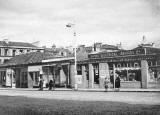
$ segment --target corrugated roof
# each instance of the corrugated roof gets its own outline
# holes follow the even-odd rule
[[[22,42],[10,42],[10,40],[7,44],[5,41],[0,41],[0,46],[2,46],[6,47],[4,46],[9,47],[9,46],[12,47],[10,46],[23,47],[36,47],[36,46],[30,43]]]

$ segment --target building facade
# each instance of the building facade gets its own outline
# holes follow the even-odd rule
[[[51,79],[55,79],[56,87],[74,87],[77,83],[79,88],[104,88],[104,81],[106,77],[112,81],[117,76],[119,76],[121,80],[121,88],[160,88],[160,49],[145,45],[141,45],[131,50],[115,49],[115,47],[108,50],[96,51],[89,53],[82,48],[77,54],[77,69],[76,73],[79,75],[75,76],[75,72],[74,57],[56,56],[52,53],[45,53],[37,52],[25,54],[16,57],[9,60],[7,63],[0,66],[0,83],[2,86],[17,87],[17,88],[38,87],[40,78],[44,78],[44,87]],[[80,76],[79,82],[77,82],[77,76]],[[110,88],[113,88],[113,84],[110,83]],[[110,46],[105,45],[105,48]]]
[[[11,58],[17,55],[19,55],[31,52],[38,52],[36,51],[40,52],[44,52],[44,49],[40,47],[36,46],[36,44],[32,43],[34,44],[23,42],[14,42],[7,40],[9,39],[5,39],[2,41],[0,41],[0,64],[1,64],[7,61]]]

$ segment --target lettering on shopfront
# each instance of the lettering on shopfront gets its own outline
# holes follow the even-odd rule
[[[96,54],[92,54],[88,57],[91,58],[101,58],[112,57],[121,56],[125,56],[134,55],[145,54],[145,53],[144,49],[140,49],[136,50],[128,50],[115,52],[111,52]]]

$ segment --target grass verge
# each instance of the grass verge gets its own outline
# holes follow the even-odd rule
[[[77,101],[65,100],[45,99],[30,98],[24,97],[20,97],[4,96],[0,96],[0,115],[160,115],[160,105],[149,105],[131,104],[116,102],[112,102],[104,101],[106,102],[96,101]]]

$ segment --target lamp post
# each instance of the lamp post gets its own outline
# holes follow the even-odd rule
[[[75,42],[74,47],[74,56],[75,64],[74,62],[75,66],[74,73],[75,82],[74,86],[75,90],[78,90],[78,86],[76,78],[77,72],[77,58],[76,54],[77,56],[76,48],[77,50],[76,38],[76,34],[75,23],[68,23],[66,26],[66,27],[71,28],[73,28],[73,34]]]

